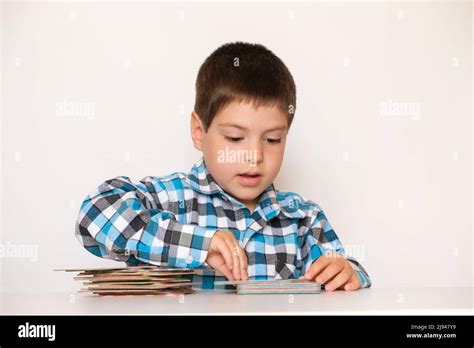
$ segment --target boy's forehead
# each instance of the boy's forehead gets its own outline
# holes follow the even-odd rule
[[[287,129],[287,116],[275,105],[262,105],[256,106],[251,102],[238,102],[232,101],[218,113],[215,118],[215,123],[218,128],[223,128],[232,127],[247,130],[256,126],[263,127],[270,130],[283,130]]]
[[[235,123],[222,123],[217,126],[220,128],[225,128],[230,127],[240,129],[245,131],[249,130],[249,127],[247,127],[241,124]],[[288,129],[286,125],[275,125],[277,126],[273,126],[267,127],[266,131],[271,131],[284,130]]]

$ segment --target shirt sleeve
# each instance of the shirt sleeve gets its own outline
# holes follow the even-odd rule
[[[332,252],[335,252],[344,257],[349,263],[361,282],[360,288],[370,287],[372,283],[368,274],[359,262],[354,258],[345,255],[345,251],[338,237],[327,219],[325,214],[319,205],[316,204],[317,209],[315,209],[310,226],[303,239],[302,252],[303,266],[304,274],[308,271],[314,261],[318,259],[322,255]]]
[[[206,260],[210,243],[213,236],[217,229],[203,227],[193,224],[185,224],[178,222],[174,214],[166,210],[169,200],[168,193],[163,183],[157,178],[148,177],[137,183],[132,182],[128,177],[119,176],[102,183],[95,192],[87,196],[81,206],[76,224],[75,233],[76,237],[86,250],[99,257],[133,263],[140,261],[150,264],[171,267],[194,268],[201,266]]]

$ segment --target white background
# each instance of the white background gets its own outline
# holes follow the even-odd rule
[[[5,255],[1,258],[2,292],[75,292],[80,285],[72,280],[72,274],[53,272],[55,268],[113,266],[116,262],[95,257],[84,249],[74,237],[74,226],[81,201],[102,182],[120,174],[138,180],[148,175],[161,176],[177,171],[188,172],[200,155],[192,146],[188,122],[194,103],[194,84],[198,68],[205,58],[221,44],[237,40],[264,44],[286,62],[297,83],[297,110],[288,141],[283,168],[275,183],[276,189],[297,192],[321,205],[342,243],[363,253],[357,257],[372,277],[374,287],[472,286],[472,263],[472,2],[270,3],[132,3],[2,2],[2,34],[1,231],[2,245],[33,245],[38,249],[37,261]],[[383,112],[383,105],[416,105],[415,113]],[[82,108],[71,114],[61,108],[66,105]]]

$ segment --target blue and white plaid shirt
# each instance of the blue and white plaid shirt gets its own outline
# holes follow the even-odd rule
[[[81,206],[75,230],[76,237],[87,250],[96,256],[125,262],[129,265],[150,264],[169,267],[191,268],[196,269],[196,274],[192,276],[192,281],[201,282],[204,289],[225,288],[229,286],[214,286],[212,282],[227,279],[218,271],[212,270],[205,262],[212,237],[217,230],[230,230],[247,254],[249,279],[261,280],[298,278],[306,272],[314,261],[327,252],[334,251],[347,259],[361,281],[361,287],[371,287],[371,279],[361,265],[354,258],[346,256],[342,245],[319,205],[295,193],[277,191],[272,183],[265,189],[253,213],[243,204],[220,188],[208,171],[203,156],[194,165],[189,174],[177,172],[161,177],[146,176],[139,182],[132,182],[127,176],[119,176],[106,181],[94,192],[86,197]]]

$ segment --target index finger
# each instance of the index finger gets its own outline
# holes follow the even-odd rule
[[[233,263],[233,257],[230,249],[225,239],[218,243],[218,249],[222,256],[223,256],[225,263],[228,267],[231,271],[232,270],[234,266]]]
[[[240,271],[241,273],[240,266],[240,262],[239,253],[240,255],[239,248],[240,246],[235,245],[231,239],[225,239],[233,258],[233,268],[232,268],[234,276],[235,279],[240,280]]]
[[[320,256],[316,261],[314,261],[309,270],[304,274],[304,278],[310,280],[314,279],[315,275],[316,276],[329,265],[332,260],[329,258],[324,256]]]
[[[240,261],[241,273],[241,277],[244,281],[248,278],[248,274],[247,270],[248,264],[247,257],[244,249],[239,245],[238,247],[240,248],[239,257]]]

